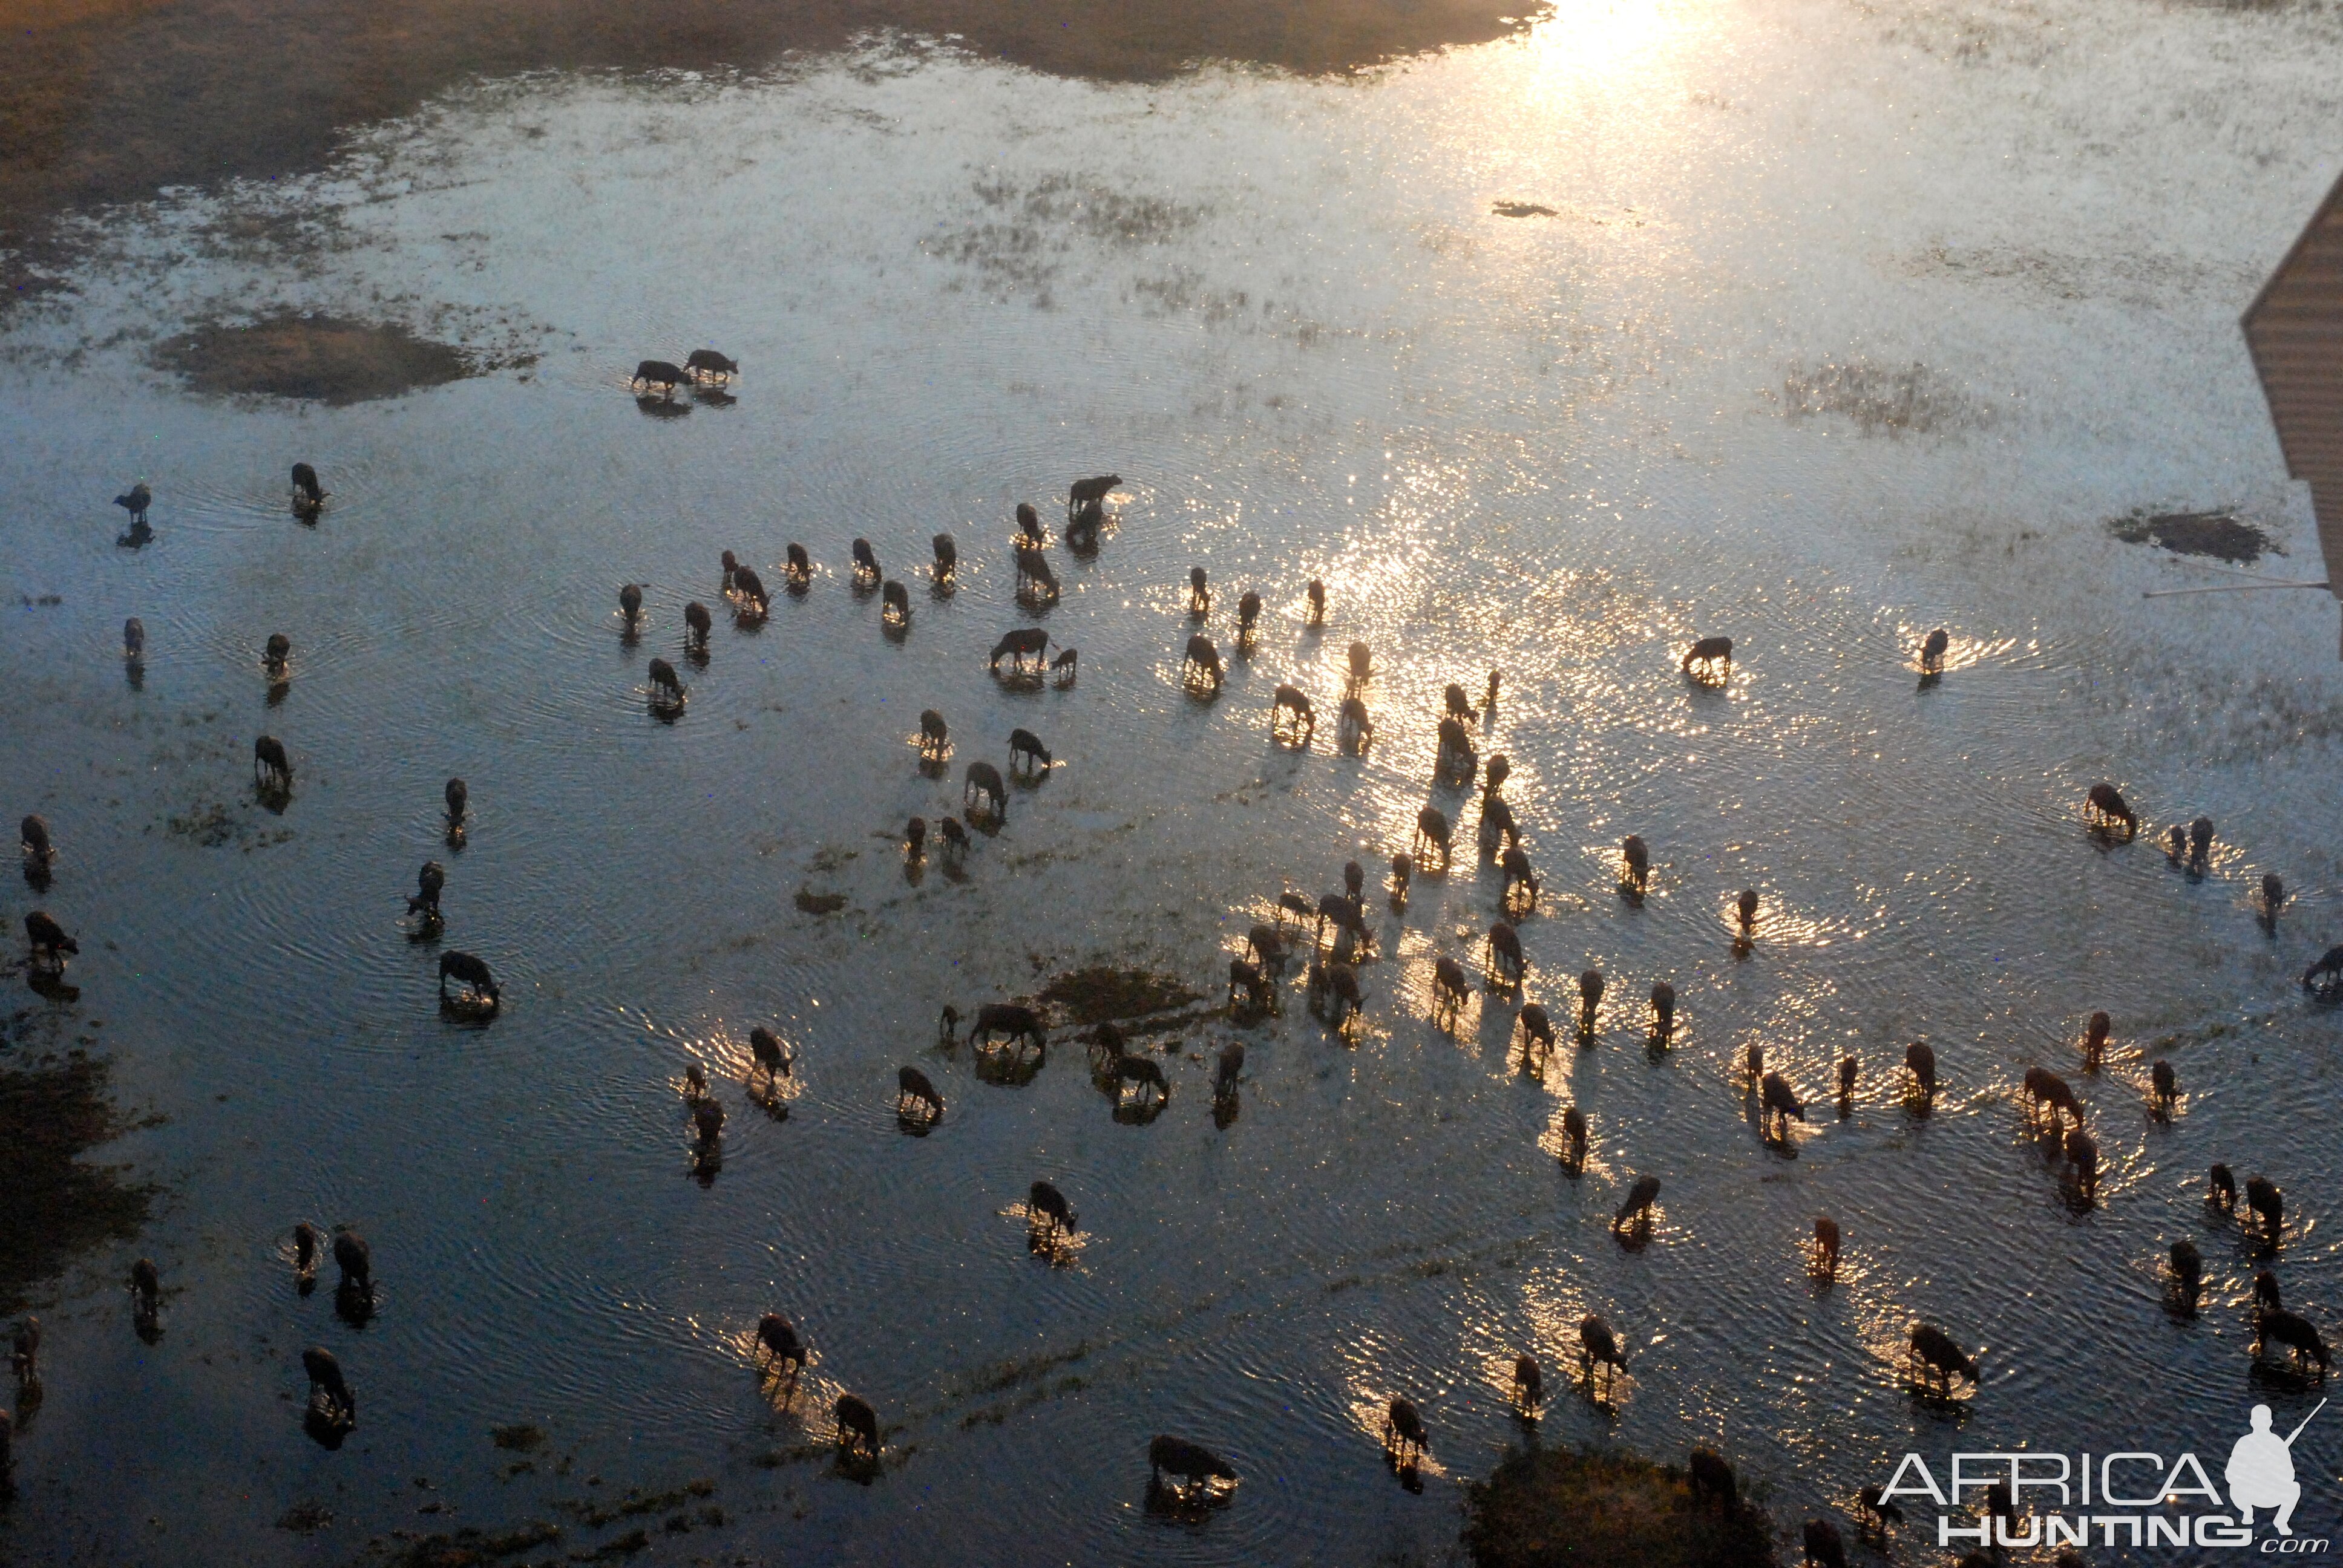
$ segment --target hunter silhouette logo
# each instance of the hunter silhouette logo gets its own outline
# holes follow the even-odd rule
[[[2278,1434],[2268,1404],[2251,1406],[2247,1431],[2235,1441],[2221,1475],[2227,1497],[2195,1453],[2184,1452],[2171,1458],[2141,1450],[2073,1454],[2031,1449],[1953,1452],[1942,1482],[1920,1454],[1907,1452],[1877,1497],[1883,1504],[1902,1498],[1925,1498],[1937,1505],[1936,1544],[1970,1543],[1986,1549],[2081,1546],[2250,1549],[2269,1555],[2324,1555],[2331,1548],[2328,1538],[2296,1536],[2291,1519],[2306,1490],[2297,1473],[2295,1443],[2328,1402],[2324,1399],[2288,1432]],[[2256,1513],[2268,1509],[2271,1533],[2256,1542]]]
[[[2223,1474],[2240,1525],[2251,1525],[2255,1509],[2268,1507],[2277,1510],[2271,1523],[2280,1536],[2291,1536],[2290,1518],[2303,1490],[2295,1477],[2291,1447],[2294,1441],[2328,1402],[2323,1398],[2318,1407],[2282,1439],[2271,1432],[2272,1414],[2268,1404],[2255,1404],[2250,1412],[2250,1431],[2237,1441]]]

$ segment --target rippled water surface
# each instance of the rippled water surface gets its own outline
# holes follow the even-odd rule
[[[2336,935],[2336,608],[2323,593],[2139,598],[2208,575],[2107,531],[2129,512],[2232,508],[2281,541],[2272,576],[2322,577],[2234,322],[2334,175],[2338,34],[2323,9],[1725,5],[1571,5],[1529,35],[1337,84],[1216,71],[1153,87],[1094,87],[892,45],[754,79],[491,84],[357,140],[331,175],[119,213],[78,297],[11,327],[5,475],[5,809],[45,812],[64,847],[45,905],[81,935],[68,1020],[102,1035],[126,1103],[168,1119],[108,1148],[165,1191],[148,1234],[47,1289],[46,1399],[23,1423],[5,1547],[26,1562],[344,1561],[387,1533],[560,1522],[570,1551],[647,1524],[657,1557],[850,1562],[1438,1562],[1454,1549],[1459,1489],[1517,1438],[1504,1384],[1524,1348],[1559,1382],[1587,1311],[1620,1330],[1630,1365],[1613,1410],[1559,1390],[1541,1440],[1727,1448],[1786,1519],[1846,1503],[1908,1446],[2211,1448],[2258,1397],[2291,1427],[2317,1395],[2247,1373],[2247,1250],[2199,1201],[2208,1161],[2271,1173],[2292,1201],[2277,1267],[2292,1306],[2338,1326],[2334,1022],[2293,979]],[[1610,979],[1594,1044],[1522,1073],[1510,998],[1477,991],[1451,1030],[1428,1021],[1434,960],[1476,960],[1500,879],[1468,847],[1395,914],[1372,888],[1366,1014],[1345,1044],[1303,1010],[1251,1030],[1209,1015],[1251,923],[1403,848],[1427,800],[1469,824],[1470,796],[1432,783],[1441,690],[1502,688],[1479,720],[1541,879],[1527,996],[1565,1014],[1587,966]],[[191,321],[283,307],[391,318],[534,363],[400,398],[334,408],[186,397],[143,355]],[[933,1021],[1098,962],[1177,976],[1204,998],[1157,1048],[1172,1090],[1160,1118],[1117,1119],[1066,1026],[1030,1085],[985,1084]],[[1094,559],[1050,547],[1064,593],[1038,623],[1082,657],[1071,690],[994,682],[985,651],[1019,624],[1008,514],[1112,470],[1116,525]],[[968,761],[1004,762],[1011,727],[1037,731],[1057,760],[952,874],[908,875],[894,841],[908,816],[954,812]],[[774,584],[793,539],[820,570],[753,629],[723,616],[679,719],[650,715],[646,679],[732,548]],[[447,864],[446,940],[495,965],[507,1005],[485,1030],[445,1021],[398,901],[430,856]],[[2096,1207],[2070,1206],[2015,1093],[2036,1062],[2076,1081],[2108,1166]],[[363,1229],[382,1288],[362,1328],[294,1290],[283,1239],[301,1218]],[[2105,778],[2162,826],[2208,813],[2221,835],[2208,876],[2085,837],[2077,805]],[[1218,1447],[1245,1480],[1202,1524],[1146,1513],[1144,1441],[1168,1429]],[[1916,1313],[1984,1348],[1984,1386],[1952,1413],[1915,1405],[1894,1364]],[[630,367],[710,342],[742,360],[734,397],[638,411]],[[810,1452],[841,1389],[871,1400],[889,1430],[886,1473],[861,1486]],[[301,1345],[342,1358],[363,1422],[337,1452],[300,1432]],[[1783,1149],[1763,1144],[1739,1066],[1753,1042],[1817,1101]],[[1188,570],[1204,566],[1227,681],[1216,702],[1181,689]],[[1419,1494],[1380,1462],[1380,1410],[1397,1392],[1426,1410],[1433,1462]],[[815,1347],[794,1401],[759,1383],[750,1331],[778,1307]],[[1021,1202],[1037,1176],[1068,1192],[1082,1237],[1056,1264],[1028,1252]],[[1371,645],[1373,746],[1342,755],[1332,722],[1351,641]],[[799,1052],[783,1117],[747,1097],[748,1030],[766,1023]],[[911,588],[909,635],[890,640],[849,571],[857,535]],[[700,1181],[679,1085],[702,1061],[728,1112],[719,1171]],[[2158,1259],[2197,1233],[2214,1281],[2199,1319],[2165,1312]],[[1651,1245],[1624,1250],[1605,1221],[1638,1171],[1666,1183]],[[136,1339],[118,1281],[142,1251],[166,1282],[159,1341]],[[949,1111],[928,1137],[897,1131],[893,1069],[934,1077]],[[281,814],[252,796],[250,741],[282,736],[297,781]],[[1317,702],[1313,745],[1271,745],[1269,695],[1291,680]],[[1916,1038],[1943,1064],[1935,1114],[1907,1114],[1895,1069]],[[1210,1055],[1232,1036],[1251,1052],[1234,1121],[1211,1114]],[[597,1527],[580,1508],[699,1479],[715,1492]],[[1837,1285],[1812,1286],[1800,1248],[1821,1210],[1848,1236]],[[1730,685],[1691,687],[1675,660],[1703,633],[1735,638]],[[306,457],[335,493],[315,528],[285,515],[284,472]],[[156,542],[121,550],[109,497],[145,475]],[[1645,1051],[1642,998],[1665,978],[1683,1000],[1673,1050]],[[952,725],[950,775],[923,777],[911,739],[926,707]],[[1651,842],[1649,899],[1614,895],[1616,843]],[[441,840],[440,784],[459,774],[475,807],[460,851]],[[959,591],[937,596],[920,568],[937,530],[960,540]],[[2077,1040],[2093,1008],[2114,1014],[2110,1060],[2085,1074]],[[2153,1057],[2187,1091],[2168,1125],[2147,1113]],[[294,643],[290,685],[272,694],[257,649],[277,629]],[[1567,1106],[1592,1129],[1584,1173],[1556,1161]],[[2295,890],[2273,933],[2254,918],[2264,871]],[[1942,683],[1917,678],[1920,638],[1951,628]],[[622,638],[616,588],[646,585],[643,635]],[[1763,895],[1754,945],[1735,955],[1732,900]],[[1821,1095],[1849,1051],[1863,1075],[1844,1114]],[[136,682],[116,652],[129,614],[149,635]],[[1233,612],[1249,588],[1266,608],[1242,653]]]

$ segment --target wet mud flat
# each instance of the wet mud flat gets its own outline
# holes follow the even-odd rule
[[[339,407],[444,384],[483,372],[489,367],[458,347],[418,337],[403,326],[287,314],[238,325],[209,324],[165,341],[154,351],[154,364],[178,376],[192,393],[211,396],[256,395]]]
[[[956,40],[970,52],[1051,73],[1111,81],[1161,81],[1201,61],[1237,61],[1312,74],[1348,71],[1429,48],[1485,41],[1521,30],[1536,8],[1503,0],[1290,0],[1237,6],[1212,0],[1151,0],[1105,8],[1071,0],[783,0],[768,5],[685,0],[649,12],[619,0],[401,0],[384,5],[356,0],[0,0],[0,34],[11,41],[11,65],[0,85],[0,303],[60,286],[72,252],[51,244],[45,221],[65,210],[147,200],[161,187],[281,176],[321,166],[348,127],[407,114],[433,94],[468,78],[540,70],[755,70],[790,54],[837,48],[861,35],[892,30]]]

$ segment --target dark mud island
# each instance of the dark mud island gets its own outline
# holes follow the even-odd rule
[[[2298,1441],[2303,1533],[2330,1529],[2328,1384],[2343,1259],[2324,1239],[2343,961],[2331,846],[2343,709],[2328,593],[2258,591],[2318,575],[2316,520],[2274,440],[2236,320],[2330,179],[2334,40],[2306,9],[2090,12],[1301,5],[351,7],[202,0],[5,10],[18,64],[0,88],[0,357],[21,422],[0,486],[0,788],[19,833],[0,1039],[0,1560],[65,1563],[1398,1563],[1711,1568],[1960,1562],[1928,1505],[1882,1489],[1910,1452],[2223,1452],[2258,1404]],[[1976,1488],[1942,1510],[1988,1566],[2142,1561],[2112,1541],[2053,1545],[2037,1499]],[[2183,114],[2167,100],[2172,58],[2204,74]]]

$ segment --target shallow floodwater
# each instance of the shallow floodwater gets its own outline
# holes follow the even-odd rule
[[[45,813],[64,849],[45,906],[81,936],[67,1024],[102,1036],[126,1104],[168,1119],[106,1150],[165,1191],[148,1234],[43,1289],[46,1399],[23,1422],[0,1551],[36,1563],[346,1562],[404,1532],[562,1524],[538,1557],[649,1530],[647,1562],[1441,1562],[1455,1550],[1461,1489],[1518,1437],[1504,1384],[1522,1349],[1561,1382],[1586,1311],[1620,1331],[1631,1372],[1612,1411],[1556,1387],[1539,1441],[1727,1450],[1785,1523],[1847,1504],[1909,1447],[2222,1450],[2256,1399],[2291,1428],[2317,1392],[2248,1371],[2247,1250],[2199,1201],[2213,1160],[2285,1186],[2288,1303],[2338,1329],[2336,1031],[2295,978],[2337,934],[2337,609],[2324,593],[2139,598],[2216,577],[2107,530],[2132,512],[2234,508],[2284,546],[2258,570],[2320,578],[2305,502],[2288,484],[2234,320],[2332,178],[2341,33],[2321,9],[1572,5],[1528,35],[1337,85],[1217,71],[1155,87],[1093,87],[893,45],[751,79],[494,84],[359,138],[332,174],[118,213],[78,297],[11,328],[0,801]],[[1452,1032],[1427,1020],[1434,958],[1476,959],[1500,884],[1469,851],[1377,927],[1355,1039],[1328,1034],[1289,980],[1282,1021],[1184,1025],[1159,1119],[1119,1121],[1066,1028],[1030,1085],[985,1084],[933,1021],[1096,962],[1173,975],[1215,1003],[1250,923],[1406,846],[1419,808],[1473,809],[1431,781],[1440,691],[1504,678],[1480,725],[1542,880],[1527,996],[1564,1013],[1586,966],[1610,978],[1596,1046],[1519,1071],[1511,1000],[1477,993]],[[287,308],[396,319],[526,367],[336,409],[186,397],[144,355],[192,323]],[[1082,657],[1071,691],[997,685],[984,654],[1017,625],[1008,514],[1106,470],[1123,477],[1099,556],[1050,550],[1065,591],[1039,624]],[[1023,726],[1058,759],[954,877],[909,878],[892,839]],[[648,712],[645,678],[732,548],[774,583],[791,539],[821,568],[753,631],[723,616],[679,720]],[[399,901],[431,857],[447,865],[445,943],[487,958],[507,1000],[485,1030],[445,1021]],[[2097,1206],[2070,1206],[2016,1098],[2036,1062],[2077,1084],[2107,1167]],[[363,1328],[294,1290],[285,1236],[300,1218],[365,1231],[381,1289]],[[2160,828],[2207,813],[2221,833],[2208,877],[2085,836],[2078,803],[2107,778]],[[1147,1513],[1145,1440],[1163,1430],[1212,1444],[1245,1479],[1201,1524]],[[1982,1389],[1947,1412],[1903,1392],[1896,1350],[1916,1314],[1984,1349]],[[733,400],[638,411],[628,371],[710,342],[742,360]],[[339,1355],[363,1418],[338,1452],[302,1433],[300,1347]],[[1762,1144],[1738,1066],[1755,1042],[1816,1101],[1783,1151]],[[1215,703],[1181,689],[1187,570],[1205,566],[1229,679]],[[864,1486],[818,1451],[840,1389],[877,1406],[890,1462]],[[789,1409],[754,1371],[753,1323],[784,1310],[816,1352]],[[1379,1458],[1380,1409],[1400,1392],[1426,1411],[1433,1462],[1413,1493]],[[1041,1176],[1080,1211],[1082,1244],[1058,1265],[1028,1253],[1020,1203]],[[782,1120],[747,1100],[748,1030],[768,1023],[800,1053]],[[699,1181],[679,1086],[699,1060],[728,1110],[720,1171]],[[909,636],[890,641],[847,569],[857,535],[912,589]],[[1332,744],[1346,646],[1373,647],[1368,753]],[[2167,1314],[2158,1260],[2185,1233],[2209,1259],[2204,1314]],[[1605,1221],[1638,1171],[1666,1183],[1652,1244],[1625,1251]],[[897,1131],[893,1069],[935,1077],[950,1109],[929,1137]],[[160,1339],[142,1343],[118,1282],[143,1251],[166,1282]],[[1269,694],[1291,679],[1317,700],[1313,746],[1270,744]],[[281,814],[254,799],[249,747],[283,737],[297,781]],[[1249,1046],[1240,1115],[1215,1125],[1208,1056],[1231,1036]],[[1933,1116],[1906,1112],[1896,1068],[1924,1038],[1946,1080]],[[1691,688],[1675,659],[1702,633],[1735,638],[1730,687]],[[1837,1285],[1809,1284],[1800,1247],[1824,1210],[1848,1237]],[[123,550],[109,496],[145,476],[157,539]],[[1673,1050],[1646,1054],[1641,999],[1664,978],[1683,1000]],[[1611,881],[1624,833],[1653,845],[1651,896],[1632,908]],[[910,740],[925,707],[951,722],[950,777],[923,778]],[[335,492],[315,528],[285,514],[293,459]],[[959,591],[936,598],[919,571],[935,531],[959,538]],[[715,1490],[597,1524],[585,1511],[699,1480]],[[440,784],[458,774],[474,805],[460,852],[441,840]],[[2115,1017],[2110,1061],[2085,1074],[2077,1040],[2093,1008]],[[1735,956],[1730,903],[1747,886],[1765,900],[1752,951]],[[2168,1126],[2147,1114],[2153,1057],[2187,1091]],[[1554,1158],[1569,1104],[1592,1128],[1583,1176]],[[2252,908],[2265,870],[2294,890],[2272,935]],[[2314,1423],[2297,1462],[2328,1477],[2343,1441]],[[647,585],[642,638],[621,639],[616,588]],[[1822,1092],[1845,1052],[1864,1073],[1844,1118]],[[1922,689],[1916,647],[1951,628],[1944,680]],[[258,647],[290,635],[290,686],[272,697]],[[146,622],[144,675],[126,681],[119,624]],[[1257,646],[1236,655],[1235,601],[1265,599]],[[1325,631],[1302,625],[1310,577],[1331,588]]]

